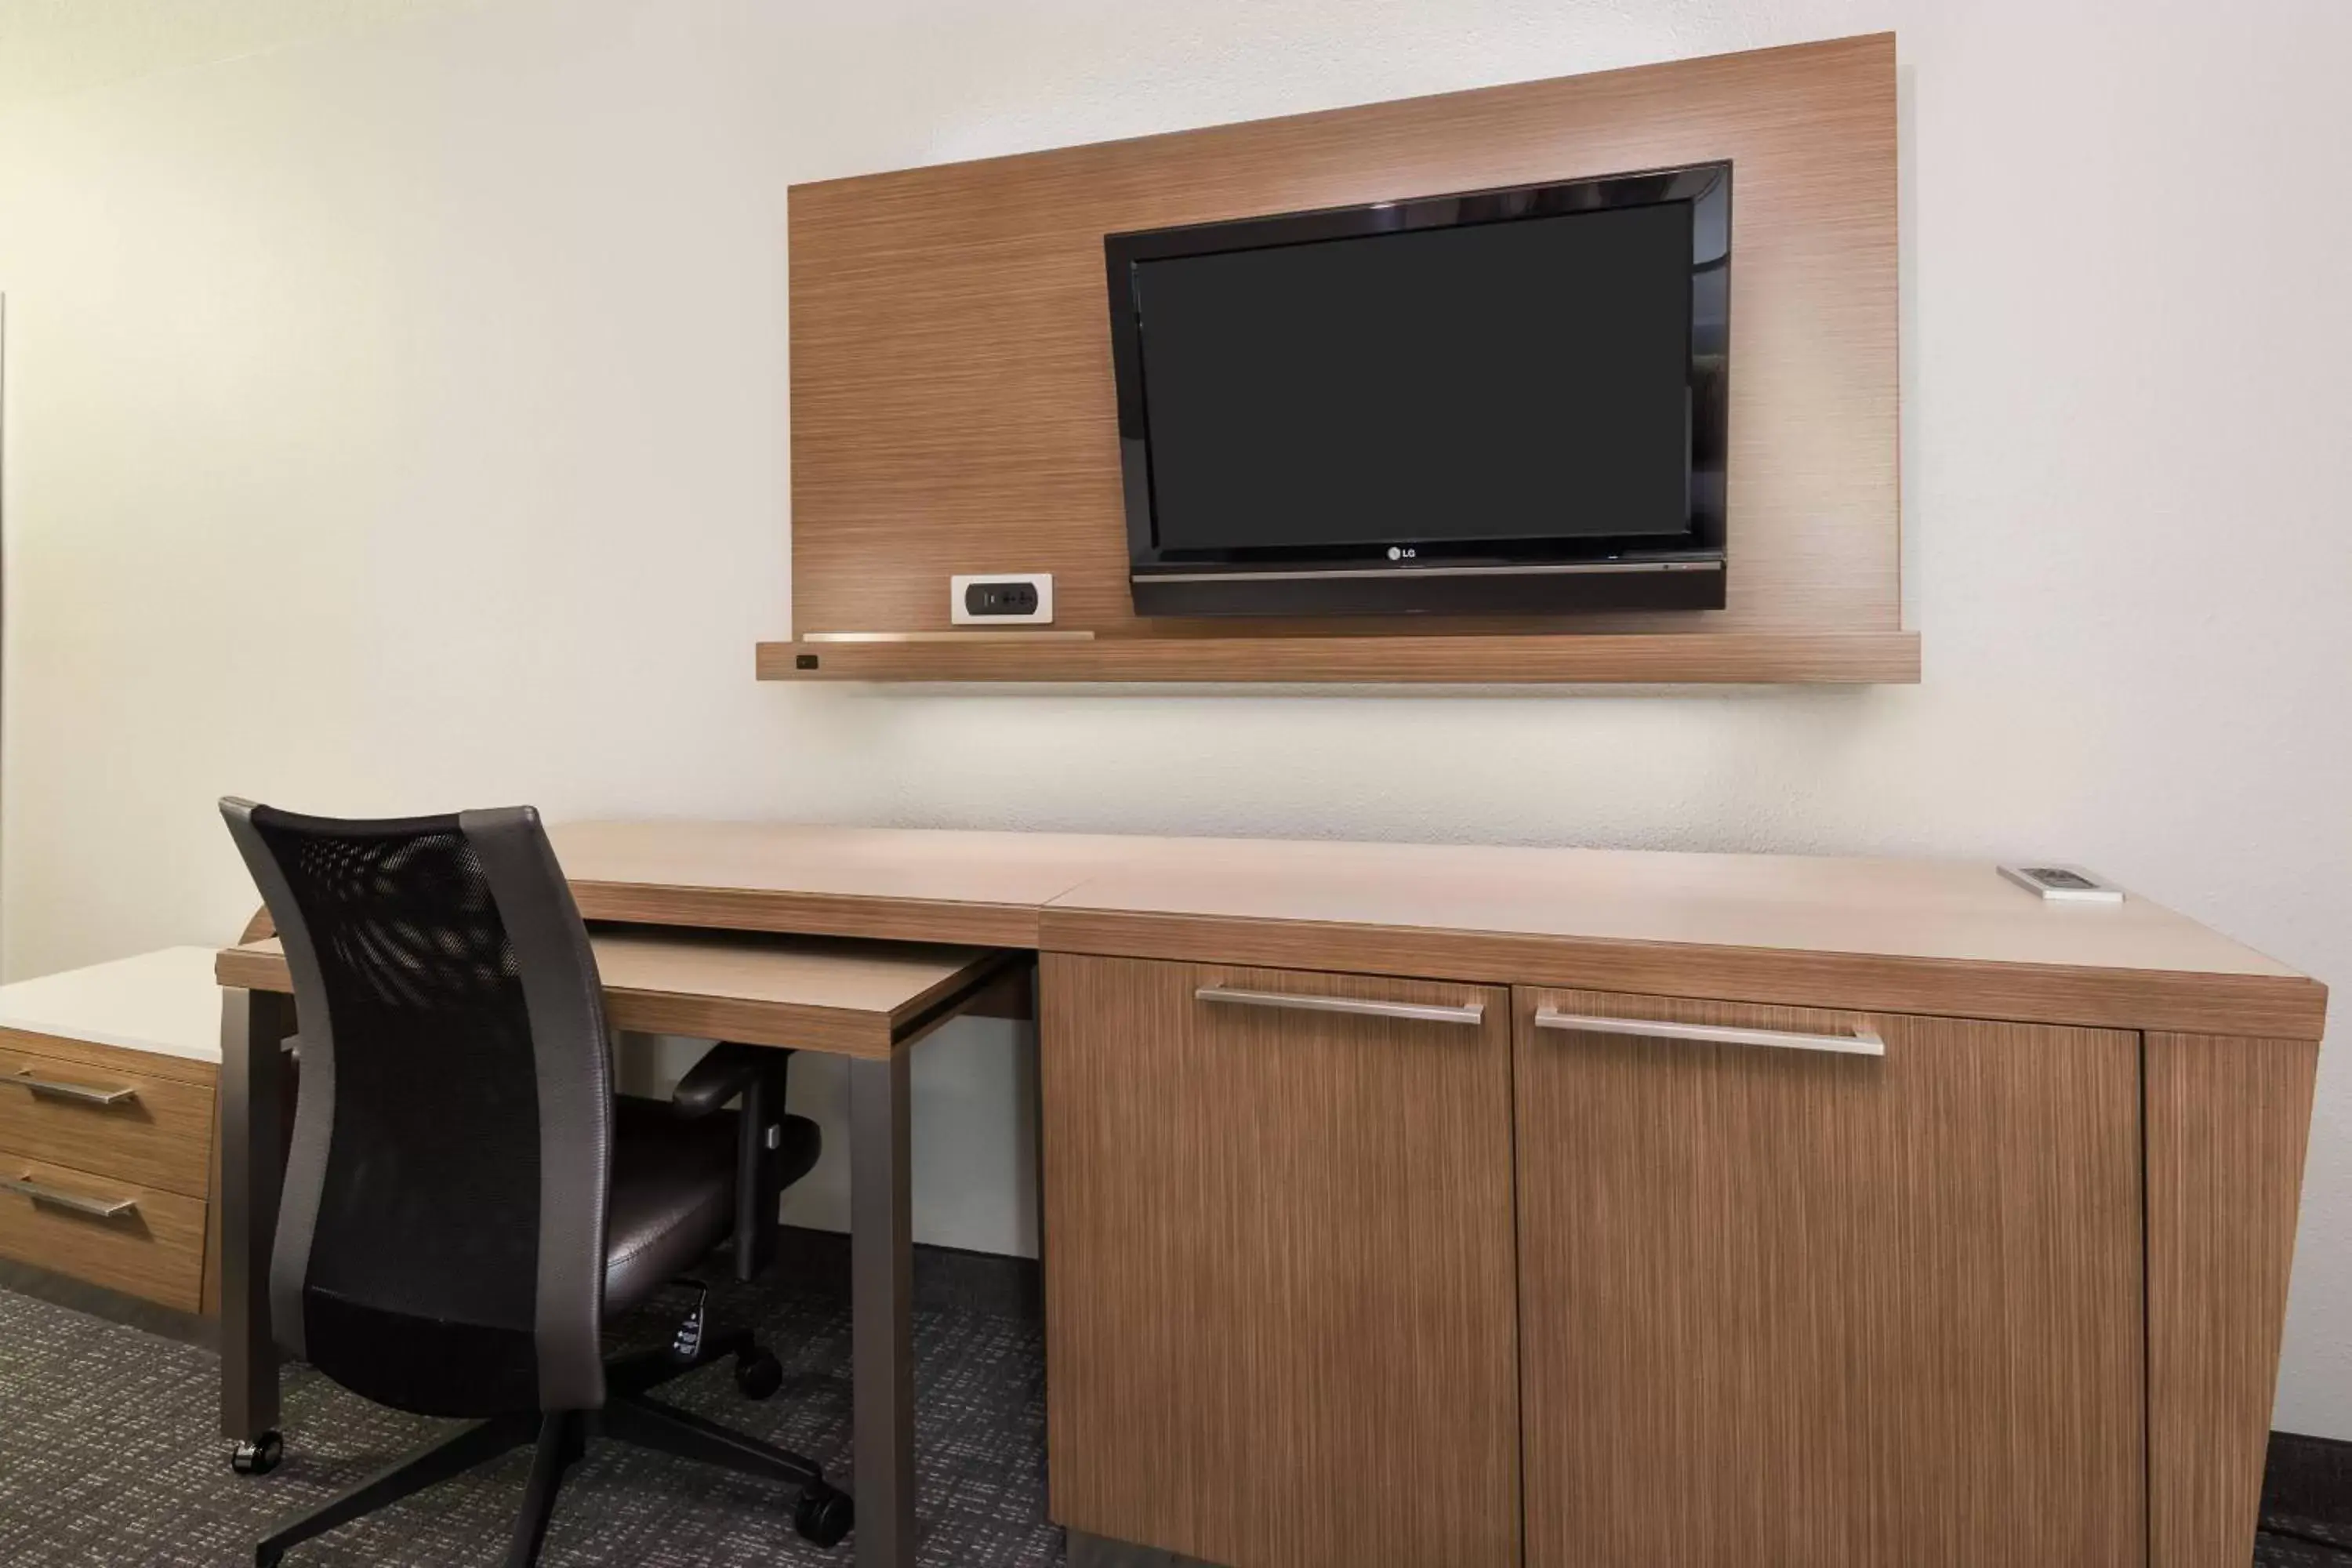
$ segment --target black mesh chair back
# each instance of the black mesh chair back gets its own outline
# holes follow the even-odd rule
[[[426,1415],[469,1416],[600,1407],[605,1393],[599,1348],[613,1121],[611,1065],[598,978],[585,930],[536,813],[527,807],[400,820],[352,821],[302,816],[231,798],[222,809],[279,932],[291,973],[299,1035],[299,1089],[271,1269],[271,1316],[281,1348],[371,1400]]]

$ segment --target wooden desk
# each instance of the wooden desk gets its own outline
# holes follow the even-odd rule
[[[852,1206],[853,1360],[858,1562],[901,1565],[914,1563],[915,1483],[908,1050],[940,1024],[984,997],[1025,954],[980,948],[638,929],[591,931],[608,1024],[616,1029],[686,1035],[839,1055],[848,1059]],[[222,1037],[225,1164],[222,1359],[224,1434],[241,1444],[257,1443],[278,1421],[278,1361],[268,1319],[269,1237],[278,1194],[283,1041],[293,1028],[289,966],[274,937],[221,951],[214,969],[226,995]]]
[[[2240,1568],[2251,1546],[2326,993],[2310,978],[2140,898],[2112,908],[2046,905],[1975,863],[704,824],[602,823],[554,828],[555,847],[591,920],[1037,950],[1054,1511],[1067,1526],[1214,1562],[1563,1568],[1571,1563],[2069,1563]],[[861,1561],[909,1562],[912,1514],[873,1511],[861,1434]],[[853,1121],[903,1115],[903,1078],[853,1103]]]
[[[1173,841],[1125,837],[679,822],[556,825],[549,830],[585,919],[735,930],[810,932],[902,941],[959,942],[1034,949],[1043,906],[1089,878]]]
[[[971,943],[1121,956],[1260,962],[1387,973],[1808,1002],[2095,1026],[2319,1037],[2326,989],[2289,967],[2142,898],[2112,908],[2040,902],[1979,862],[1526,847],[626,821],[556,826],[551,835],[587,919]]]

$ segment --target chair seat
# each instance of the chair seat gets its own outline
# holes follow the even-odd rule
[[[625,1311],[699,1262],[732,1231],[737,1145],[736,1113],[729,1110],[692,1119],[679,1117],[667,1101],[616,1096],[604,1296],[607,1315]],[[814,1163],[821,1140],[818,1126],[803,1117],[784,1117],[782,1159],[787,1182],[804,1173]]]

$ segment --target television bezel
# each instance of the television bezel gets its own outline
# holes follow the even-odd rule
[[[1106,235],[1104,247],[1131,587],[1139,615],[1503,610],[1600,607],[1721,607],[1728,536],[1725,490],[1728,401],[1732,163],[1719,162]],[[1146,380],[1133,269],[1144,261],[1680,202],[1693,205],[1686,531],[1680,532],[1502,540],[1445,539],[1346,547],[1269,545],[1178,551],[1160,547],[1153,513]]]

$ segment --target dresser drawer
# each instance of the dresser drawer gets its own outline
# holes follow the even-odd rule
[[[199,1309],[206,1209],[204,1201],[33,1159],[0,1145],[0,1254],[65,1276],[132,1294],[188,1312]]]
[[[0,1149],[201,1200],[207,1192],[214,1111],[212,1089],[196,1084],[37,1054],[0,1045]]]

